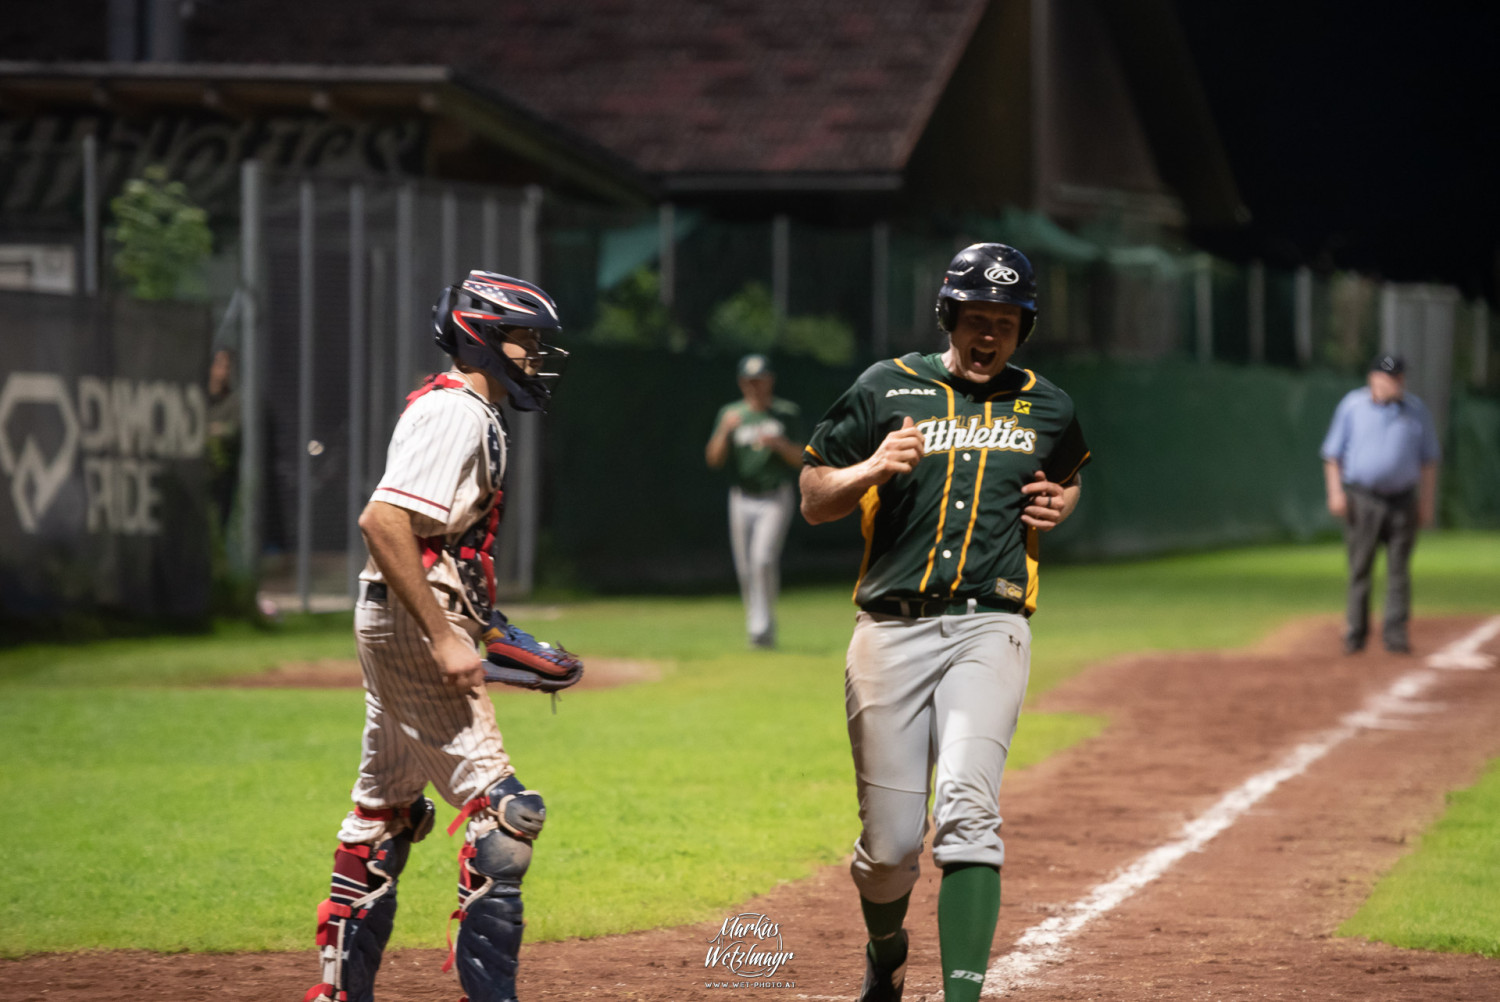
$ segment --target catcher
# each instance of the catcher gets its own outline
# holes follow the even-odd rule
[[[444,292],[434,309],[435,341],[455,360],[452,371],[432,376],[411,396],[390,441],[386,469],[358,523],[370,550],[355,616],[356,639],[366,690],[362,755],[351,810],[339,831],[330,896],[319,908],[317,935],[323,979],[306,994],[305,1001],[372,1002],[374,981],[395,917],[397,881],[411,848],[431,831],[436,809],[423,792],[428,783],[460,812],[448,832],[468,822],[460,857],[458,931],[450,961],[470,1002],[513,1001],[523,923],[521,884],[546,817],[542,797],[516,778],[483,684],[488,680],[553,692],[578,682],[583,670],[578,658],[511,625],[496,607],[492,549],[501,516],[508,441],[502,401],[524,411],[544,411],[567,354],[541,340],[561,330],[555,304],[532,283],[475,270]]]

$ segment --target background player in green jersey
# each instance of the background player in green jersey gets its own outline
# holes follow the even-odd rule
[[[729,497],[730,532],[734,561],[746,614],[747,632],[751,646],[774,648],[776,635],[775,607],[779,586],[779,561],[793,509],[792,481],[801,465],[803,436],[800,410],[795,403],[774,397],[774,375],[764,355],[752,354],[741,359],[737,370],[742,399],[723,406],[716,419],[715,428],[705,450],[706,463],[713,468],[727,467],[732,480]]]
[[[927,798],[933,791],[933,860],[944,871],[939,894],[939,933],[945,1000],[970,1002],[980,995],[998,915],[1003,847],[998,806],[1002,772],[1026,690],[1031,637],[1027,619],[1036,607],[1038,535],[1067,519],[1080,499],[1079,470],[1090,457],[1068,396],[1039,375],[1007,363],[1036,323],[1035,277],[1026,256],[1003,244],[975,244],[952,260],[937,301],[938,321],[950,338],[940,354],[913,354],[871,365],[831,407],[807,445],[801,477],[803,515],[816,525],[860,511],[865,550],[854,599],[860,608],[846,661],[846,705],[862,825],[851,867],[870,937],[860,1002],[893,1002],[901,996],[908,947],[903,922],[927,826]]]

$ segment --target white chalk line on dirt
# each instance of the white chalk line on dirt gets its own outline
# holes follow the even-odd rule
[[[1276,767],[1251,777],[1183,828],[1178,838],[1143,855],[1118,875],[1024,933],[1009,953],[997,959],[987,971],[983,997],[994,997],[1025,984],[1038,969],[1060,962],[1067,953],[1067,942],[1093,920],[1105,914],[1163,874],[1184,857],[1200,849],[1288,779],[1294,778],[1348,739],[1364,730],[1408,727],[1402,718],[1437,710],[1439,705],[1416,700],[1441,677],[1437,670],[1477,670],[1494,666],[1496,659],[1478,650],[1500,633],[1500,616],[1496,616],[1427,658],[1426,667],[1405,672],[1383,691],[1370,697],[1360,708],[1345,715],[1338,726],[1292,749]],[[853,995],[798,995],[809,1002],[853,1002]]]
[[[1479,653],[1479,648],[1500,633],[1500,615],[1429,657],[1425,667],[1403,673],[1387,689],[1369,698],[1361,708],[1344,716],[1338,726],[1292,749],[1276,767],[1253,776],[1225,795],[1204,813],[1186,824],[1177,838],[1143,855],[1114,878],[1027,931],[1017,941],[1012,951],[996,960],[988,970],[983,995],[991,998],[1025,983],[1041,967],[1059,962],[1067,952],[1066,943],[1097,917],[1106,914],[1190,854],[1196,852],[1284,782],[1295,777],[1350,738],[1366,729],[1404,726],[1401,717],[1431,711],[1436,707],[1415,700],[1441,677],[1435,669],[1480,669],[1492,666],[1495,659]]]

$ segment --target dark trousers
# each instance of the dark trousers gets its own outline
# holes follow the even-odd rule
[[[1417,533],[1418,510],[1416,489],[1396,495],[1382,495],[1354,485],[1345,485],[1347,508],[1345,532],[1349,568],[1346,643],[1362,646],[1368,634],[1371,572],[1377,548],[1385,543],[1387,555],[1387,593],[1384,611],[1383,641],[1388,646],[1406,646],[1410,601],[1410,581],[1409,564]]]

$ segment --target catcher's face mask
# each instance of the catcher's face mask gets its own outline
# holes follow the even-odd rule
[[[494,273],[474,271],[463,283],[448,288],[434,308],[435,342],[458,361],[487,373],[504,387],[514,408],[525,411],[543,411],[565,366],[568,352],[544,341],[543,336],[561,331],[554,302],[533,284]]]

